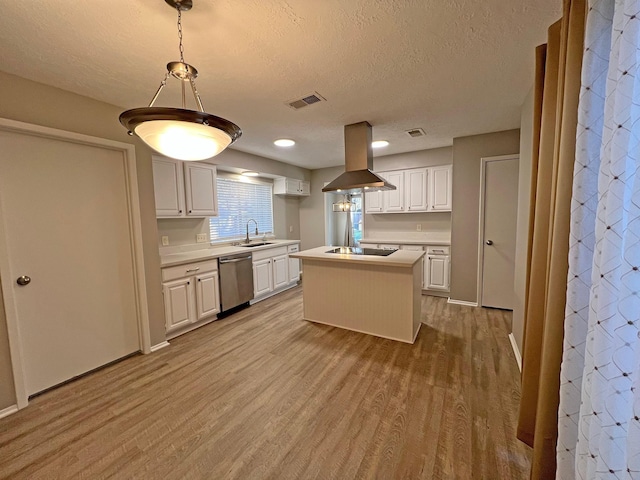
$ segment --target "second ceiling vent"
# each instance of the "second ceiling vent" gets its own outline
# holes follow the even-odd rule
[[[421,128],[413,128],[415,129],[408,130],[404,133],[407,133],[410,137],[414,138],[424,136],[425,134],[424,130]]]
[[[296,110],[319,102],[326,101],[326,99],[316,92],[314,92],[301,98],[285,102],[288,106]]]

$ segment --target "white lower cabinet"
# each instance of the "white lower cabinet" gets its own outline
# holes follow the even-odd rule
[[[424,288],[428,290],[449,291],[450,287],[450,281],[449,277],[450,267],[450,262],[449,247],[427,247],[426,261],[425,266],[425,284]]]
[[[255,298],[268,294],[273,291],[272,258],[266,258],[261,260],[253,260],[254,299]]]
[[[166,334],[172,334],[177,332],[183,333],[197,326],[201,321],[210,319],[220,312],[220,301],[218,267],[217,260],[210,260],[171,267],[162,268],[163,290],[164,304],[165,308]]]
[[[253,262],[254,288],[254,298],[251,303],[257,302],[288,288],[295,286],[299,278],[299,268],[298,259],[289,259],[289,252],[299,251],[299,246],[297,245],[277,246],[252,252]]]
[[[300,260],[295,258],[289,258],[289,283],[297,283],[300,279]],[[299,245],[288,245],[288,254],[295,253],[299,251]]]

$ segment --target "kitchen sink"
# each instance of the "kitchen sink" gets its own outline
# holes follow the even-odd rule
[[[248,248],[262,246],[266,245],[270,245],[273,243],[271,242],[257,242],[259,243],[243,244],[242,244],[238,246],[245,247],[250,247]]]

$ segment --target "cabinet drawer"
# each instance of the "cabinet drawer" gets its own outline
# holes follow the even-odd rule
[[[286,245],[281,247],[270,248],[266,249],[252,252],[253,262],[263,259],[281,255],[287,255],[287,249]]]
[[[171,267],[162,268],[162,281],[165,282],[189,276],[218,270],[218,262],[216,258],[212,260],[197,262]]]
[[[401,245],[401,249],[403,250],[412,251],[423,251],[423,249],[422,245]]]
[[[427,254],[436,255],[449,255],[450,247],[448,246],[426,246],[425,249],[426,247]]]
[[[299,252],[299,245],[297,244],[293,245],[289,245],[287,248],[288,253],[292,253]]]

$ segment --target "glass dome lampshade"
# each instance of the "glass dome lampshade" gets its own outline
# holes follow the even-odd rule
[[[119,119],[130,135],[136,135],[157,152],[168,157],[186,161],[194,161],[207,159],[219,154],[242,135],[241,129],[233,123],[223,118],[206,113],[195,85],[195,79],[198,73],[195,67],[184,62],[182,40],[181,12],[189,10],[192,6],[192,0],[164,0],[178,11],[178,28],[180,43],[180,61],[167,63],[167,72],[148,107],[131,109],[122,113]],[[181,80],[182,94],[182,108],[154,107],[155,102],[170,76]],[[186,89],[189,84],[199,111],[186,109]]]

